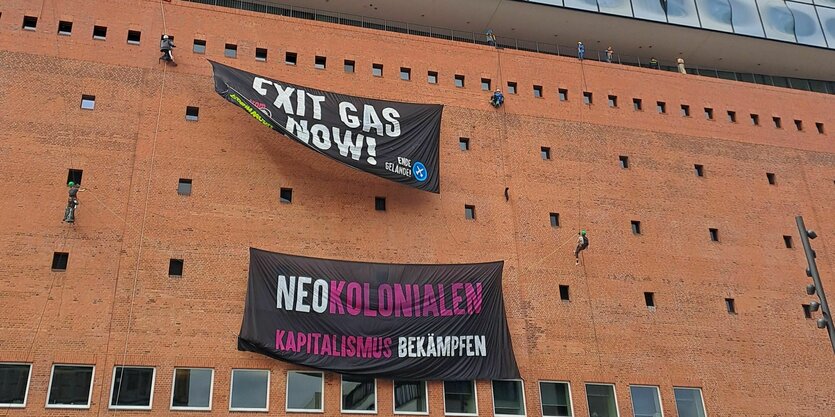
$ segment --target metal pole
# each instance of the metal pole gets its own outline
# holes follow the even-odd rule
[[[832,347],[835,354],[835,327],[829,307],[826,298],[818,270],[816,264],[814,253],[811,247],[807,230],[805,227],[802,216],[796,216],[796,221],[804,251],[806,256],[809,270],[811,277],[816,288],[816,292],[820,300],[823,319],[824,319]]]

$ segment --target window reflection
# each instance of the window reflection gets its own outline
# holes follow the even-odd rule
[[[817,12],[820,18],[823,28],[828,44],[831,49],[835,49],[835,9],[831,9],[823,7],[817,7]]]
[[[666,6],[668,21],[672,23],[689,26],[700,27],[700,23],[695,4],[695,0],[667,0]]]
[[[728,0],[697,0],[697,4],[703,28],[718,30],[728,32],[732,32],[731,18],[732,12]]]
[[[635,17],[663,22],[667,21],[665,12],[663,8],[660,0],[632,0],[632,3]]]
[[[572,8],[585,10],[598,11],[598,8],[596,0],[564,0],[565,7],[569,7]]]
[[[826,46],[825,40],[813,6],[805,4],[790,2],[786,2],[786,4],[793,14],[795,25],[795,32],[798,42],[809,45]]]
[[[605,13],[618,15],[625,16],[632,16],[632,8],[630,4],[629,0],[599,0],[597,1],[600,11]]]
[[[763,20],[763,25],[765,29],[766,37],[773,39],[792,41],[796,41],[794,29],[794,19],[790,11],[783,1],[779,0],[757,0],[761,16]]]
[[[750,0],[729,0],[732,12],[732,20],[734,32],[738,34],[742,34],[760,37],[764,37],[763,29],[755,3]]]

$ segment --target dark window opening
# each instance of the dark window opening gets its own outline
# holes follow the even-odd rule
[[[617,100],[618,100],[617,96],[613,95],[608,95],[608,103],[609,107],[614,108],[618,107],[618,105]]]
[[[653,309],[656,307],[654,299],[654,293],[652,292],[644,292],[645,303],[648,308]]]
[[[549,215],[550,221],[550,225],[555,228],[560,226],[559,215],[559,213],[550,213]]]
[[[773,173],[767,173],[767,179],[769,184],[772,185],[776,185],[776,175]]]
[[[772,116],[773,123],[775,128],[780,129],[782,128],[782,122],[780,117],[774,116],[773,118]]]
[[[93,31],[93,39],[100,40],[104,40],[106,39],[107,31],[107,27],[103,26],[94,26]]]
[[[697,164],[696,164],[694,166],[696,176],[699,177],[704,177],[704,170],[703,165]]]
[[[411,77],[411,69],[409,68],[401,67],[400,70],[400,76],[401,80],[408,81],[410,81]]]
[[[641,111],[642,109],[642,99],[637,98],[633,98],[633,109],[636,111]]]
[[[296,65],[297,63],[297,53],[293,52],[286,52],[285,55],[285,64],[290,65]]]
[[[73,22],[67,21],[59,21],[58,28],[58,34],[61,35],[71,35],[72,32]]]
[[[565,301],[570,301],[569,285],[559,285],[560,300]]]
[[[437,84],[438,82],[438,73],[433,71],[428,71],[427,76],[427,82],[430,84]]]
[[[382,77],[383,75],[383,65],[381,64],[372,64],[372,75],[376,77]]]
[[[751,121],[752,125],[757,126],[759,125],[759,116],[756,114],[750,114]]]
[[[803,314],[804,312],[804,318],[809,319],[813,318],[812,317],[812,312],[809,304],[802,304]]]
[[[315,56],[314,61],[314,68],[317,69],[322,69],[322,70],[326,69],[326,65],[327,61],[326,57],[322,56]]]
[[[631,227],[632,233],[636,235],[640,235],[641,233],[641,223],[642,222],[633,220],[632,222],[631,220]]]
[[[561,88],[559,89],[558,90],[559,100],[562,101],[567,101],[568,99],[568,90],[566,89]]]
[[[704,110],[705,118],[708,120],[713,120],[714,118],[714,113],[712,108],[704,108]]]
[[[63,252],[54,252],[53,255],[51,270],[56,271],[64,271],[67,269],[69,253]]]
[[[184,260],[182,259],[175,259],[171,258],[169,262],[169,266],[168,275],[171,276],[182,276],[183,272]]]
[[[728,121],[732,123],[736,123],[737,122],[736,113],[735,111],[728,111],[727,113]]]
[[[386,198],[384,197],[375,197],[375,210],[378,211],[386,211]]]
[[[658,101],[657,104],[657,112],[661,114],[665,114],[666,112],[666,103],[664,102]]]
[[[735,300],[732,298],[725,298],[725,302],[727,311],[730,314],[736,314],[735,304]]]
[[[33,16],[24,16],[22,26],[23,29],[28,30],[35,30],[37,26],[37,24],[38,18]]]
[[[76,184],[81,184],[83,174],[83,170],[77,169],[68,169],[67,183],[72,182]]]
[[[583,92],[583,98],[584,104],[589,105],[591,105],[593,102],[593,94],[590,92]]]
[[[464,151],[468,151],[470,148],[470,142],[469,138],[465,138],[461,137],[460,139],[459,137],[459,144],[460,150]]]
[[[690,115],[690,106],[688,105],[681,105],[681,116],[685,117],[689,117]]]
[[[202,54],[204,54],[206,50],[206,41],[201,39],[194,39],[193,42],[193,53]]]
[[[793,241],[792,236],[788,235],[784,235],[783,237],[784,243],[786,248],[793,248]]]
[[[465,78],[464,75],[460,75],[456,74],[455,76],[454,74],[454,83],[455,87],[461,88],[465,88],[464,87]]]
[[[543,87],[538,85],[534,85],[533,88],[533,94],[535,98],[542,98],[543,96]]]
[[[293,191],[292,188],[280,188],[280,202],[283,203],[292,203],[292,195]]]
[[[816,125],[816,129],[819,134],[825,134],[824,125],[824,124],[820,122],[816,122],[815,125]]]
[[[714,228],[709,228],[709,233],[711,241],[716,242],[720,241],[719,240],[718,233],[718,229]]]
[[[798,131],[803,131],[803,125],[801,120],[794,120],[794,124],[795,124],[797,132]]]
[[[629,167],[629,160],[628,156],[624,156],[622,155],[620,156],[619,157],[619,164],[622,169],[628,169]]]
[[[189,121],[198,121],[199,117],[199,107],[189,106],[187,106],[186,111],[185,119]]]
[[[177,191],[178,195],[187,196],[191,196],[192,186],[192,179],[180,178],[178,182],[178,186]]]
[[[92,110],[95,108],[95,96],[93,95],[82,95],[81,105],[81,109]]]
[[[508,94],[517,94],[517,83],[515,82],[508,82],[507,85],[508,90]]]
[[[347,73],[354,73],[355,71],[355,61],[351,60],[344,60],[344,72]]]
[[[482,78],[481,81],[481,89],[484,91],[490,91],[491,89],[491,81],[490,79]]]
[[[265,62],[267,61],[268,53],[268,49],[264,48],[256,48],[255,53],[255,57],[256,61]]]
[[[550,147],[541,147],[541,158],[544,160],[550,160],[551,156],[551,152]]]
[[[233,44],[228,44],[228,42],[225,46],[224,52],[224,56],[230,58],[236,58],[237,56],[237,45]]]
[[[127,43],[130,44],[134,45],[138,45],[140,44],[141,36],[141,31],[129,30],[128,32],[127,39]]]
[[[469,220],[474,220],[475,218],[475,206],[473,205],[465,205],[465,218]]]

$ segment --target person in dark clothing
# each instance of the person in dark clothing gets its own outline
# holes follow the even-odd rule
[[[159,58],[162,60],[173,63],[173,58],[172,49],[176,47],[174,44],[172,39],[170,39],[168,35],[163,35],[160,45],[160,50],[164,54]]]
[[[574,252],[575,258],[575,265],[579,265],[579,256],[580,252],[588,248],[589,242],[586,232],[586,230],[581,230],[578,234],[578,242]]]
[[[660,69],[659,62],[656,58],[652,57],[651,58],[649,62],[650,63],[650,67],[656,69]]]
[[[74,223],[75,215],[75,211],[79,203],[77,197],[78,192],[87,191],[79,186],[80,185],[70,181],[68,184],[69,189],[68,194],[68,202],[65,211],[64,221],[68,223]]]
[[[500,89],[496,89],[494,93],[492,95],[490,99],[490,103],[496,108],[500,108],[503,103],[504,99],[504,97]]]

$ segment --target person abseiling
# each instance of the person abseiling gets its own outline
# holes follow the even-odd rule
[[[172,38],[171,40],[167,34],[162,37],[160,45],[160,50],[164,54],[159,58],[162,60],[173,63],[173,58],[172,49],[176,47],[174,44]]]
[[[490,103],[496,108],[498,108],[503,105],[504,97],[500,89],[496,89],[494,93],[492,95],[490,99]]]
[[[580,252],[588,248],[589,242],[585,228],[578,233],[578,242],[574,252],[575,258],[575,265],[579,265],[579,256]]]
[[[74,223],[75,215],[75,211],[79,203],[77,197],[78,192],[85,191],[87,190],[80,188],[80,185],[70,181],[68,184],[69,189],[68,192],[68,201],[67,206],[65,210],[65,214],[64,221],[68,223]]]

